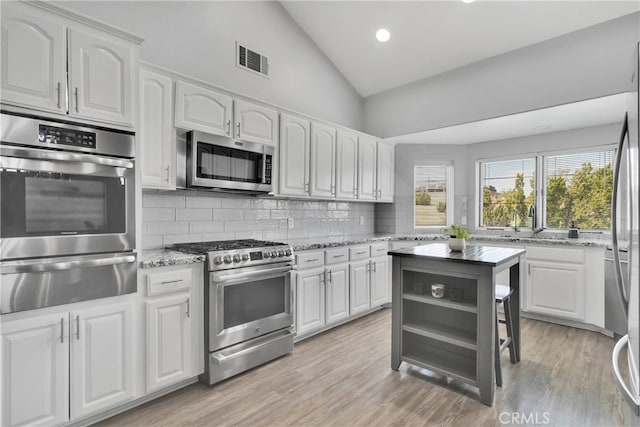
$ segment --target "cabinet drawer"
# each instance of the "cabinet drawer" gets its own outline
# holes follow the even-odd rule
[[[191,270],[185,269],[183,270],[170,271],[148,274],[147,277],[147,296],[152,296],[166,294],[190,289],[192,282],[192,274]]]
[[[349,248],[350,258],[351,261],[359,260],[369,258],[370,256],[370,247],[371,246],[367,245],[365,246],[361,246],[353,247]]]
[[[388,242],[381,242],[379,243],[372,244],[370,245],[371,251],[371,257],[374,257],[387,255],[388,249]]]
[[[555,248],[551,247],[540,247],[526,246],[526,255],[527,259],[538,259],[559,262],[580,263],[584,262],[584,249]]]
[[[318,252],[311,252],[296,254],[296,261],[298,269],[303,269],[317,267],[324,265],[324,251],[320,251]]]
[[[330,249],[325,251],[325,264],[328,265],[340,263],[348,262],[349,258],[349,251],[347,247],[341,247],[343,248]]]

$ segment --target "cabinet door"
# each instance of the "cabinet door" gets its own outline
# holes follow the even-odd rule
[[[378,142],[377,147],[377,172],[376,176],[377,180],[377,200],[385,202],[393,202],[394,188],[394,178],[395,174],[394,167],[394,146],[382,142]]]
[[[296,117],[285,114],[282,114],[280,120],[280,194],[294,196],[309,196],[309,165],[310,125],[309,121]]]
[[[133,328],[132,307],[130,303],[85,309],[71,313],[71,379],[71,413],[73,418],[108,409],[132,398],[133,394]]]
[[[348,131],[338,130],[337,135],[336,177],[336,197],[342,199],[355,199],[357,195],[358,176],[357,172],[358,166],[358,138],[357,134]]]
[[[244,101],[236,100],[234,112],[235,132],[235,137],[244,141],[261,143],[276,147],[277,142],[277,121],[278,115],[277,111]]]
[[[165,189],[170,190],[175,188],[176,141],[174,136],[172,119],[173,95],[171,78],[145,69],[140,69],[140,104],[139,115],[140,119],[138,136],[141,141],[140,145],[141,151],[138,156],[139,161],[142,165],[142,186],[148,188]]]
[[[176,84],[175,127],[188,130],[196,130],[212,134],[232,137],[232,129],[233,99],[229,96],[204,88],[183,82],[177,80]]]
[[[297,290],[296,294],[297,304],[297,320],[296,325],[297,331],[297,335],[303,335],[314,330],[322,328],[325,324],[325,301],[324,268],[317,268],[304,271],[297,272]]]
[[[360,136],[358,146],[358,199],[363,200],[375,200],[377,191],[376,186],[376,169],[377,165],[376,160],[377,146],[377,142],[372,138],[364,136]]]
[[[336,323],[349,317],[349,277],[348,264],[343,264],[339,265],[333,265],[327,268],[326,299],[326,324],[328,325]]]
[[[382,257],[378,257],[371,260],[371,282],[370,286],[371,292],[371,307],[379,306],[390,302],[389,283],[389,276],[388,272],[389,268],[389,263],[387,255]]]
[[[2,367],[0,384],[2,388],[2,413],[1,426],[33,425],[55,425],[68,421],[69,363],[69,332],[68,312],[58,314],[32,317],[24,319],[2,322]]]
[[[323,198],[331,198],[335,197],[336,190],[335,185],[336,181],[336,128],[315,123],[311,124],[311,139],[310,192],[311,196]]]
[[[180,381],[189,378],[192,370],[191,363],[191,328],[192,324],[191,317],[191,307],[190,294],[184,293],[172,297],[157,299],[147,303],[147,391],[152,392]]]
[[[584,316],[584,266],[546,261],[527,260],[526,291],[526,306],[528,311],[549,315],[577,320],[582,320]]]
[[[68,33],[69,41],[68,60],[70,89],[69,94],[69,114],[74,117],[92,119],[119,124],[132,125],[132,106],[133,102],[132,87],[134,52],[131,46],[107,40],[86,32],[72,29]]]
[[[352,315],[369,310],[370,306],[370,264],[368,259],[363,261],[352,262],[350,265],[350,314]]]
[[[36,14],[31,8],[17,2],[2,2],[2,72],[0,73],[1,87],[0,95],[3,102],[55,112],[66,113],[66,39],[64,22],[53,16],[45,16],[41,13]]]

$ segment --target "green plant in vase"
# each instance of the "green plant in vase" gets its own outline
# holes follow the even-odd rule
[[[449,247],[451,251],[459,252],[464,250],[466,243],[466,239],[469,238],[469,234],[467,230],[464,226],[460,226],[452,223],[449,227],[443,228],[442,233],[445,235],[449,236]]]

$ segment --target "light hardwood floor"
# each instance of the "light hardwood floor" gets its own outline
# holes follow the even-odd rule
[[[640,420],[631,413],[614,385],[611,362],[614,340],[601,334],[528,319],[522,320],[522,355],[520,364],[509,364],[508,350],[502,354],[503,386],[497,388],[493,408],[478,402],[476,389],[447,379],[439,375],[403,363],[398,372],[390,370],[391,311],[385,309],[297,344],[292,354],[213,386],[195,384],[105,421],[102,426],[418,426],[426,425],[455,426],[530,425],[577,426],[639,426]]]

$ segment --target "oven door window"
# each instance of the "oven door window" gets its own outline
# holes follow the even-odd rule
[[[124,233],[126,226],[125,210],[126,187],[125,178],[118,177],[87,176],[53,172],[31,171],[3,169],[1,173],[1,223],[0,234],[2,238],[94,234]]]
[[[285,277],[278,277],[243,283],[224,287],[224,309],[223,328],[227,329],[240,325],[263,319],[280,314],[286,313],[287,288]]]
[[[244,150],[198,142],[197,145],[197,166],[196,177],[203,178],[238,182],[257,183],[262,183],[263,154]]]

